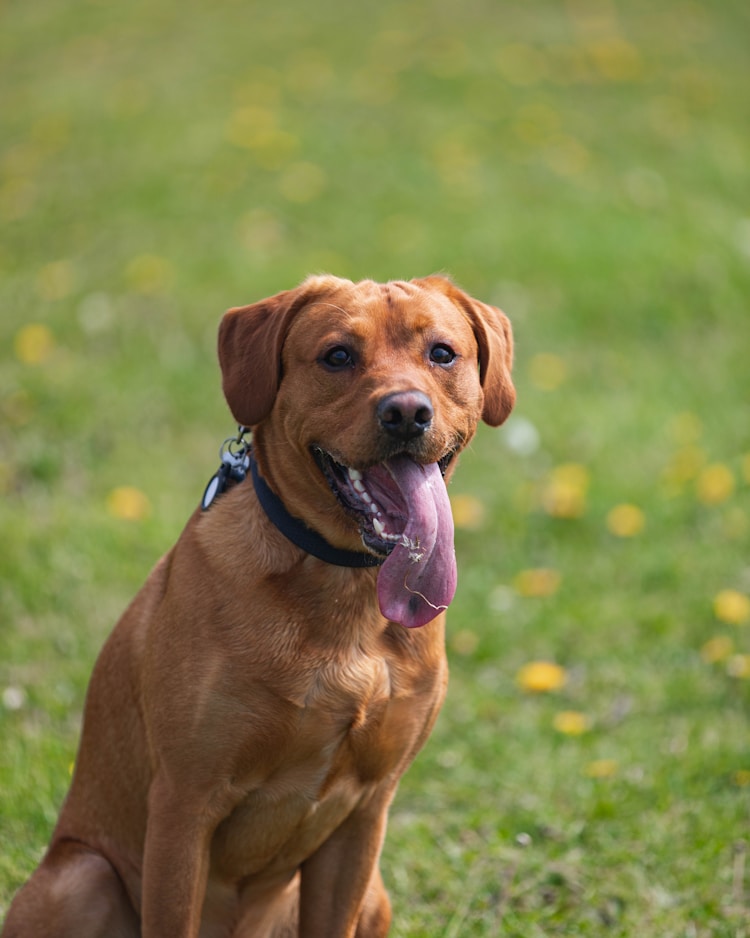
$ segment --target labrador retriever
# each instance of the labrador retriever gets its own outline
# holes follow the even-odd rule
[[[294,289],[226,313],[219,331],[219,356],[226,402],[242,430],[174,548],[160,561],[111,634],[95,666],[87,696],[80,747],[70,788],[46,855],[11,907],[2,935],[12,938],[383,938],[390,928],[391,910],[378,866],[388,811],[400,778],[429,734],[445,695],[444,617],[456,585],[453,526],[446,484],[480,419],[495,427],[505,420],[514,404],[511,328],[503,312],[470,297],[443,276],[386,284],[315,275]]]

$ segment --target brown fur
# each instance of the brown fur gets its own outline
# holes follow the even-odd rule
[[[173,549],[160,561],[106,642],[92,675],[73,780],[45,859],[9,909],[4,938],[292,938],[382,938],[389,930],[390,906],[377,866],[389,808],[400,777],[428,736],[444,697],[447,675],[444,651],[444,613],[422,628],[407,630],[382,618],[375,593],[377,569],[350,569],[325,563],[295,547],[268,520],[249,481],[234,487],[205,512],[196,511]],[[225,394],[236,420],[254,428],[254,451],[262,474],[291,512],[337,547],[364,551],[356,520],[340,506],[311,455],[310,446],[320,445],[346,465],[363,470],[395,454],[378,429],[374,411],[385,394],[414,389],[429,395],[435,414],[428,432],[407,445],[412,458],[427,464],[467,445],[480,418],[497,426],[513,407],[510,327],[502,312],[470,298],[443,277],[382,284],[315,277],[291,291],[225,315],[218,344]],[[334,372],[321,366],[322,351],[340,343],[357,348],[358,366]],[[425,352],[436,341],[449,342],[460,356],[451,369],[432,368]]]

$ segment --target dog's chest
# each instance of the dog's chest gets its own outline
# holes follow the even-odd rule
[[[303,698],[293,702],[300,708],[293,726],[277,742],[276,758],[268,762],[265,777],[256,781],[218,830],[213,845],[214,868],[222,875],[233,879],[294,869],[315,851],[356,807],[364,795],[394,775],[400,775],[399,765],[407,759],[424,724],[418,700],[411,699],[396,685],[385,659],[377,658],[343,662],[317,669]]]

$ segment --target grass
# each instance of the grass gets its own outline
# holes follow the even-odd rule
[[[492,3],[385,2],[266,5],[135,0],[125,8],[92,0],[5,4],[2,13],[0,360],[0,910],[39,859],[67,785],[88,675],[103,638],[158,556],[171,546],[215,467],[218,444],[233,428],[220,394],[214,346],[220,311],[291,286],[312,270],[389,279],[448,269],[472,294],[503,306],[516,329],[518,407],[505,429],[481,432],[453,482],[460,580],[449,623],[450,694],[435,734],[403,782],[394,808],[382,866],[394,901],[397,938],[580,935],[744,938],[750,931],[748,850],[750,637],[741,599],[750,593],[750,370],[747,366],[750,229],[746,203],[750,139],[746,117],[748,7],[738,2]],[[554,662],[563,685],[530,693],[516,679],[523,666],[538,661]],[[735,590],[735,612],[715,598]]]

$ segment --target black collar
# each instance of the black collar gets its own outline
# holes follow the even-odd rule
[[[319,559],[337,566],[356,568],[377,567],[385,560],[369,553],[339,549],[331,545],[318,533],[305,525],[304,522],[290,514],[281,500],[270,488],[260,475],[253,454],[249,450],[248,455],[254,488],[259,501],[267,516],[282,534],[298,547]]]

